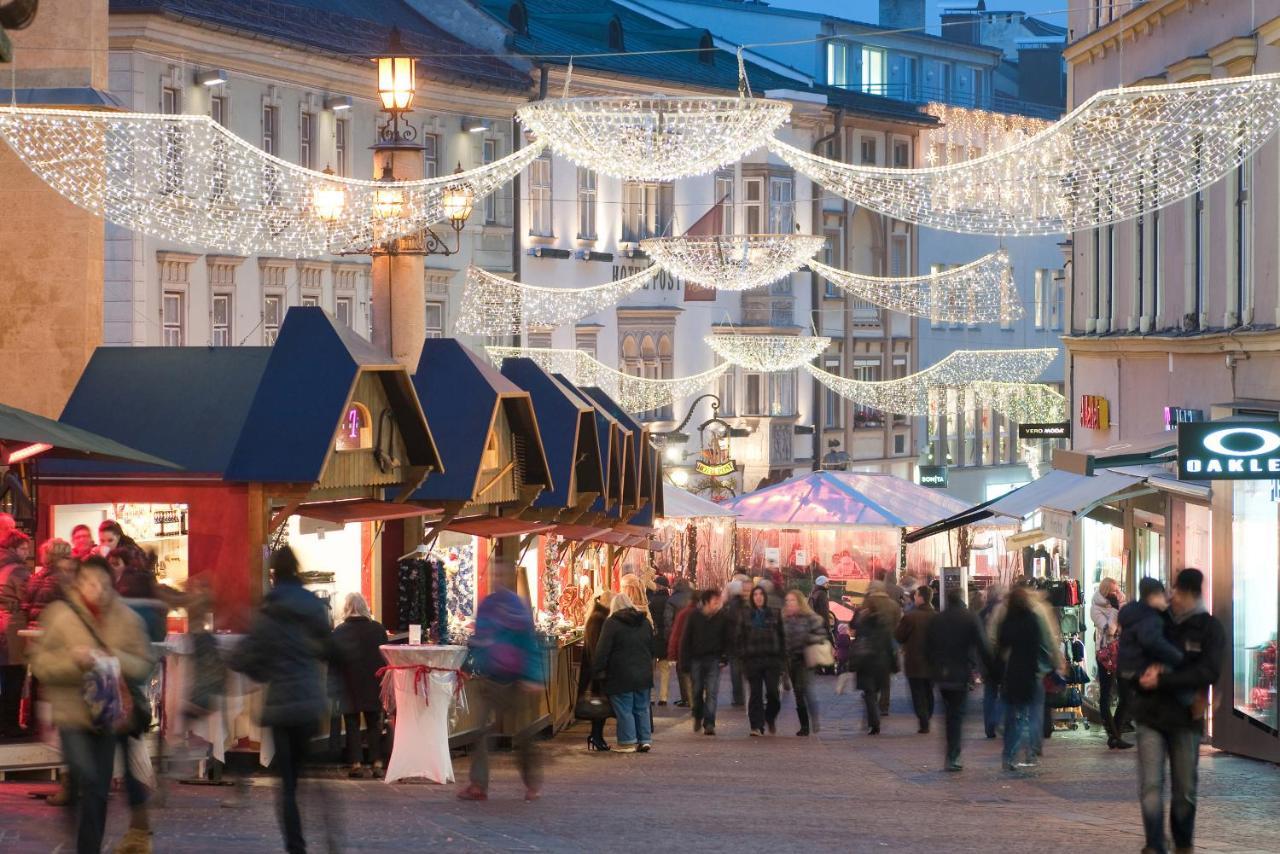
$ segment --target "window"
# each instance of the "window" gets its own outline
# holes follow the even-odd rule
[[[764,375],[756,372],[744,372],[743,377],[744,398],[742,415],[765,415]]]
[[[842,255],[843,243],[843,231],[838,227],[828,227],[824,229],[825,243],[824,242],[822,261],[826,264],[837,269],[843,269]],[[843,297],[843,292],[829,281],[824,281],[824,297],[830,299],[837,299]]]
[[[1201,315],[1205,312],[1205,296],[1206,262],[1208,239],[1208,219],[1205,215],[1205,200],[1203,191],[1197,191],[1189,201],[1191,212],[1190,220],[1191,226],[1191,266],[1190,275],[1192,292],[1190,301],[1194,312],[1194,328],[1198,328]],[[1193,143],[1196,159],[1193,167],[1197,180],[1198,187],[1203,176],[1203,137],[1197,136]]]
[[[1237,155],[1243,159],[1235,171],[1232,192],[1233,211],[1232,218],[1233,256],[1232,260],[1234,293],[1235,323],[1240,326],[1248,322],[1250,310],[1249,278],[1250,274],[1249,207],[1249,192],[1251,161],[1246,157],[1247,152],[1241,148]]]
[[[893,455],[902,455],[906,453],[906,445],[907,435],[900,433],[898,433],[893,435]]]
[[[553,210],[552,199],[552,164],[550,150],[544,150],[542,154],[529,165],[529,233],[538,236],[553,236],[552,214]]]
[[[335,316],[339,323],[349,329],[353,328],[354,302],[352,297],[346,296],[340,296],[335,298]]]
[[[422,138],[424,165],[424,177],[428,179],[438,177],[440,173],[439,164],[440,164],[439,135],[432,133],[423,133]]]
[[[210,98],[210,116],[213,122],[220,125],[226,125],[229,119],[229,115],[227,109],[227,98],[223,95],[212,95]]]
[[[621,368],[625,374],[652,379],[668,379],[672,377],[673,363],[672,339],[674,318],[671,326],[667,326],[665,330],[637,329],[623,332],[620,340]],[[664,406],[642,412],[638,416],[640,421],[668,420],[673,417],[673,407],[669,404]],[[623,310],[619,309],[620,323],[622,319]]]
[[[876,165],[878,149],[876,137],[864,136],[860,138],[860,159],[862,165]]]
[[[315,114],[303,111],[300,115],[299,138],[299,164],[308,169],[315,169],[315,142],[316,125]]]
[[[768,374],[768,414],[772,416],[786,417],[795,415],[795,397],[796,379],[795,370],[772,372]]]
[[[598,348],[598,340],[599,326],[587,326],[575,328],[575,344],[578,351],[586,353],[593,358],[597,358]]]
[[[910,168],[911,164],[911,149],[910,142],[905,140],[895,140],[893,144],[893,166],[896,168]]]
[[[1162,284],[1162,269],[1163,265],[1161,255],[1161,209],[1157,209],[1150,214],[1150,234],[1152,258],[1151,270],[1150,274],[1152,298],[1149,312],[1154,318],[1161,313],[1163,307]]]
[[[856,381],[873,382],[881,381],[881,362],[879,358],[855,358],[851,376]],[[883,413],[876,409],[860,404],[855,404],[853,408],[854,428],[882,427],[884,423]]]
[[[341,176],[349,176],[348,154],[349,144],[349,119],[335,119],[335,150],[334,155],[335,161],[334,168],[336,173]]]
[[[429,301],[425,304],[426,320],[426,329],[425,338],[444,338],[445,314],[445,303],[436,301]]]
[[[539,349],[547,349],[553,347],[553,338],[552,340],[553,327],[543,326],[537,327],[525,327],[525,330],[523,342],[524,346]]]
[[[269,154],[276,154],[278,142],[278,109],[274,106],[264,104],[262,114],[262,150]]]
[[[635,242],[645,238],[667,234],[672,220],[674,205],[674,185],[670,183],[625,182],[623,186],[622,225],[624,242]]]
[[[161,106],[160,113],[167,115],[177,115],[181,113],[181,91],[177,88],[165,86],[161,90]]]
[[[185,158],[183,146],[181,125],[165,125],[162,141],[165,170],[162,191],[165,195],[179,192],[183,186]],[[181,90],[171,87],[163,87],[161,91],[161,112],[166,115],[177,115],[181,113]]]
[[[577,178],[578,238],[583,239],[594,240],[597,236],[596,221],[598,176],[596,172],[582,167],[577,167]]]
[[[1277,563],[1280,559],[1280,526],[1274,482],[1261,480],[1233,481],[1233,608],[1232,655],[1235,710],[1268,728],[1273,735],[1280,726],[1277,718],[1277,677],[1275,655],[1277,631]]]
[[[827,85],[835,87],[846,87],[850,85],[849,62],[849,44],[842,42],[832,41],[827,43]]]
[[[1052,298],[1050,306],[1050,324],[1053,331],[1061,331],[1063,327],[1063,322],[1065,310],[1065,276],[1059,273],[1054,275],[1052,286]]]
[[[163,346],[180,347],[185,345],[186,319],[186,307],[185,292],[174,290],[164,290],[162,297],[162,328]]]
[[[734,234],[734,179],[732,175],[717,175],[715,179],[715,201],[720,207],[720,234]]]
[[[262,321],[263,331],[263,344],[269,346],[274,345],[278,337],[285,310],[284,294],[264,294],[263,301]]]
[[[369,411],[363,404],[353,401],[348,407],[339,428],[335,445],[335,451],[351,451],[372,448],[372,421]]]
[[[883,49],[864,46],[861,53],[862,60],[861,69],[861,90],[868,93],[880,95],[884,95],[887,78],[886,67],[887,54]]]
[[[892,366],[890,379],[897,380],[901,380],[907,376],[908,364],[908,358],[904,355],[899,356],[895,355],[892,359]],[[899,413],[893,413],[893,422],[896,424],[907,424],[909,419],[907,415]]]
[[[823,401],[823,420],[825,429],[840,429],[843,422],[843,410],[844,398],[832,389],[824,386]],[[841,372],[840,360],[836,358],[828,358],[824,360],[825,370],[829,373],[839,376]]]
[[[769,232],[775,234],[791,234],[794,230],[794,215],[793,182],[790,177],[769,177],[770,195],[769,220]]]
[[[301,305],[305,307],[319,307],[321,300],[319,293],[304,293],[301,298]]]
[[[906,100],[915,101],[919,100],[921,96],[920,91],[919,62],[916,57],[903,57],[902,63],[904,96]]]
[[[953,68],[951,64],[947,63],[940,63],[938,67],[939,79],[937,88],[940,92],[942,101],[949,104],[952,103]]]
[[[731,366],[717,379],[717,393],[720,400],[720,407],[717,414],[722,417],[735,415],[737,411],[736,404],[737,370]]]
[[[972,106],[982,106],[984,102],[983,95],[985,78],[983,69],[971,67],[966,69],[970,92],[970,101]]]
[[[1034,298],[1033,319],[1034,329],[1044,329],[1047,307],[1048,288],[1052,285],[1048,280],[1049,271],[1045,269],[1036,269],[1034,276]]]
[[[229,293],[214,293],[211,298],[211,335],[210,342],[212,346],[230,346],[232,342],[232,316],[233,295]]]
[[[908,254],[909,240],[907,234],[893,234],[890,238],[889,273],[890,277],[904,277],[909,275],[909,259]]]
[[[1105,237],[1107,258],[1106,271],[1106,287],[1105,314],[1101,315],[1104,331],[1110,329],[1114,315],[1115,275],[1115,224],[1107,225]]]
[[[498,223],[497,204],[497,193],[493,192],[484,197],[484,224],[494,224]],[[493,139],[484,139],[482,146],[482,158],[484,166],[493,163],[497,158],[497,141]]]
[[[764,205],[764,179],[759,177],[743,179],[745,199],[742,206],[744,217],[744,234],[758,234],[764,231],[765,214]]]

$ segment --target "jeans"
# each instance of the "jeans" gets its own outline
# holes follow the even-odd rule
[[[1118,738],[1120,734],[1116,726],[1112,709],[1112,702],[1116,695],[1117,682],[1115,674],[1108,673],[1099,661],[1096,672],[1099,688],[1099,712],[1104,729],[1110,738]]]
[[[282,780],[278,801],[279,819],[285,844],[285,850],[291,854],[300,854],[306,850],[297,798],[298,781],[308,761],[311,739],[315,731],[315,726],[311,724],[296,724],[285,726],[272,726],[272,733],[275,749],[275,760]]]
[[[118,738],[113,733],[98,733],[86,730],[65,728],[60,731],[63,753],[72,782],[76,821],[76,851],[80,854],[100,854],[105,830],[108,800]]]
[[[652,740],[651,722],[649,705],[650,689],[637,691],[608,695],[614,711],[617,721],[617,742],[619,746],[635,746],[639,744],[649,744]]]
[[[791,657],[789,664],[789,671],[795,697],[797,713],[802,731],[818,732],[818,712],[813,671],[805,665],[803,655]]]
[[[748,717],[750,728],[754,731],[764,730],[766,726],[774,724],[781,707],[779,692],[779,683],[781,671],[781,662],[773,658],[745,660],[743,666],[749,690]]]
[[[1032,698],[1024,702],[1015,702],[1005,697],[1006,712],[1004,725],[1003,760],[1006,765],[1012,765],[1020,752],[1025,753],[1028,760],[1038,753],[1038,747],[1042,740],[1042,727],[1044,694],[1042,682],[1037,678],[1032,689]]]
[[[913,708],[922,729],[927,729],[934,710],[933,682],[928,678],[908,677],[908,681]]]
[[[940,690],[945,716],[946,748],[946,759],[949,763],[958,762],[961,754],[963,727],[968,697],[968,688],[945,688]]]
[[[657,700],[661,703],[667,703],[669,696],[669,678],[671,666],[670,659],[655,659],[654,666],[654,680],[657,696]]]
[[[1125,731],[1131,723],[1130,707],[1132,702],[1134,689],[1132,681],[1117,677],[1116,686],[1119,700],[1113,716],[1113,725],[1116,737],[1122,737]]]
[[[147,787],[134,776],[129,760],[130,744],[134,739],[129,736],[121,734],[116,736],[118,746],[122,754],[124,780],[127,802],[131,808],[137,808],[146,804],[150,793]],[[141,744],[138,749],[146,749]]]
[[[1197,794],[1197,771],[1201,733],[1195,729],[1183,728],[1164,731],[1139,724],[1136,731],[1139,772],[1140,801],[1147,848],[1160,854],[1166,851],[1163,827],[1165,764],[1167,756],[1171,783],[1170,827],[1175,848],[1192,849],[1193,842]]]
[[[690,660],[690,675],[692,686],[691,710],[694,721],[702,721],[705,727],[715,729],[719,684],[719,656],[707,656]]]
[[[998,683],[990,678],[985,678],[983,684],[983,715],[985,735],[989,738],[995,738],[997,727],[1004,720],[1004,704],[1000,695]]]
[[[677,670],[681,699],[685,704],[689,704],[693,694],[689,672]]]
[[[382,711],[375,709],[343,715],[346,738],[346,760],[349,765],[360,765],[363,760],[361,740],[360,719],[362,714],[367,732],[369,759],[370,763],[380,763],[382,759]]]
[[[744,683],[746,675],[744,660],[740,657],[735,656],[730,658],[730,675],[732,694],[732,703],[736,708],[744,705],[745,700]]]
[[[478,681],[475,699],[479,701],[478,718],[483,728],[483,732],[473,745],[472,760],[470,770],[470,783],[487,791],[490,776],[489,761],[489,743],[492,725],[491,720],[496,719],[503,711],[520,708],[525,702],[524,689],[517,683],[504,684],[484,679]],[[514,736],[512,746],[516,753],[520,776],[527,789],[538,789],[541,784],[541,767],[534,740],[535,734],[526,728]],[[644,699],[643,714],[647,721],[649,713],[647,690]],[[622,731],[622,720],[619,714],[619,731]]]

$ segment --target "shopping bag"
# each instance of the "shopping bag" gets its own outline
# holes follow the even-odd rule
[[[830,641],[824,640],[817,643],[807,645],[804,649],[805,665],[810,668],[830,667],[835,665],[834,651]]]
[[[82,679],[82,695],[89,712],[90,726],[101,732],[122,732],[128,727],[133,715],[133,700],[121,673],[118,659],[114,656],[96,655],[93,666],[84,673]]]

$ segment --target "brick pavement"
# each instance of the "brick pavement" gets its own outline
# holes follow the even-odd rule
[[[546,743],[548,781],[542,801],[526,805],[509,756],[496,762],[491,802],[476,804],[456,802],[453,787],[325,780],[323,801],[313,789],[305,808],[313,850],[323,851],[324,819],[345,837],[345,850],[374,852],[443,849],[462,851],[571,851],[668,848],[685,851],[1011,852],[1057,850],[1136,852],[1142,847],[1137,804],[1134,751],[1108,751],[1098,730],[1060,733],[1048,742],[1041,770],[1032,777],[1010,777],[999,770],[998,742],[984,740],[977,715],[971,712],[963,773],[942,772],[941,720],[930,735],[916,735],[904,685],[895,686],[894,710],[876,739],[862,734],[860,695],[835,697],[831,678],[818,680],[824,715],[821,735],[799,740],[789,694],[777,737],[749,738],[743,712],[725,707],[714,738],[697,735],[674,707],[659,710],[653,752],[647,755],[587,754],[581,725]],[[1279,851],[1280,768],[1207,750],[1201,764],[1200,850],[1238,854]],[[272,806],[273,782],[256,779],[246,808],[219,808],[229,789],[172,786],[167,807],[154,815],[156,852],[262,852],[279,850]],[[32,784],[0,783],[0,851],[18,853],[55,851],[63,838],[59,811],[25,797]],[[112,804],[111,838],[123,833],[124,805],[118,797]],[[456,769],[465,777],[466,759],[458,759]]]

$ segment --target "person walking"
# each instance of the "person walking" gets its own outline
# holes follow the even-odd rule
[[[27,734],[20,724],[21,697],[26,674],[24,643],[18,633],[28,625],[21,606],[31,574],[31,540],[25,533],[15,529],[10,531],[0,544],[0,737],[20,737]]]
[[[302,584],[298,560],[290,547],[285,546],[272,552],[269,562],[273,585],[243,640],[230,652],[229,667],[266,686],[259,723],[271,731],[281,783],[277,798],[279,819],[286,850],[291,853],[307,851],[297,799],[298,782],[309,757],[311,742],[329,708],[324,686],[325,666],[334,659],[328,612],[323,602]]]
[[[991,667],[983,674],[983,715],[984,731],[987,739],[994,739],[998,736],[997,728],[1002,724],[1004,716],[1004,707],[1000,694],[999,679],[1000,675],[999,662],[992,656]],[[991,585],[986,589],[982,607],[978,615],[983,628],[985,645],[990,651],[991,627],[993,618],[1003,600],[1003,588],[998,585]]]
[[[53,724],[58,728],[74,794],[76,837],[76,849],[79,854],[100,854],[105,829],[116,750],[122,740],[114,723],[101,718],[102,705],[89,706],[85,687],[91,683],[107,690],[121,679],[138,682],[151,672],[153,659],[142,621],[115,593],[110,569],[102,557],[92,556],[79,564],[66,599],[49,603],[39,618],[44,631],[31,650],[32,673],[40,680],[51,709]],[[137,826],[131,815],[131,825],[118,850],[149,852],[151,848],[149,828]],[[101,678],[87,678],[92,674],[102,674]]]
[[[850,653],[850,665],[857,673],[856,686],[863,694],[868,735],[879,735],[881,730],[882,701],[880,693],[884,684],[888,681],[892,667],[892,661],[895,655],[889,617],[884,609],[864,607],[856,614],[854,622],[854,637]]]
[[[1118,690],[1117,666],[1120,629],[1118,618],[1119,613],[1118,584],[1114,578],[1103,578],[1096,590],[1090,604],[1090,618],[1094,631],[1096,675],[1099,685],[1099,710],[1103,725],[1108,737],[1108,749],[1130,749],[1133,744],[1124,740],[1112,708],[1112,701],[1117,698]],[[1119,711],[1124,711],[1127,705],[1122,702]]]
[[[358,591],[345,596],[342,611],[343,622],[334,629],[332,637],[336,656],[336,671],[341,688],[340,703],[346,737],[346,758],[350,778],[379,777],[383,769],[381,685],[376,673],[386,664],[380,648],[388,642],[388,633],[384,626],[373,618],[366,600]],[[365,724],[369,760],[368,773],[363,762],[364,750],[361,743],[361,716]]]
[[[1025,586],[1016,586],[1009,595],[1002,614],[998,614],[994,623],[995,639],[993,652],[1001,661],[1002,696],[1006,706],[1002,768],[1008,772],[1016,769],[1015,761],[1022,752],[1025,756],[1019,767],[1034,767],[1036,763],[1036,732],[1041,726],[1040,713],[1044,697],[1043,678],[1048,671],[1046,652],[1052,645],[1033,602],[1033,591]]]
[[[819,711],[816,695],[813,670],[806,662],[806,649],[811,645],[822,643],[827,640],[826,630],[820,618],[810,609],[804,596],[798,590],[790,590],[785,594],[782,618],[787,666],[795,698],[800,727],[796,735],[802,738],[819,732]]]
[[[731,646],[729,617],[723,610],[720,592],[713,590],[704,590],[698,596],[698,609],[687,618],[680,646],[679,671],[689,674],[692,692],[691,709],[694,732],[713,737],[716,733],[716,719],[721,663],[726,660]]]
[[[903,647],[903,666],[910,690],[913,709],[919,722],[918,733],[928,733],[934,708],[934,699],[930,659],[927,653],[927,635],[929,627],[938,614],[932,603],[933,591],[930,587],[920,586],[914,592],[914,607],[902,617],[894,633],[895,640]]]
[[[964,598],[958,590],[948,590],[943,611],[927,624],[925,650],[933,681],[937,685],[944,706],[946,738],[945,769],[954,772],[962,770],[961,757],[963,727],[971,676],[976,663],[989,678],[993,669],[991,657],[981,622],[977,615],[968,609]]]
[[[655,637],[654,658],[654,675],[657,705],[663,707],[667,706],[669,694],[670,660],[667,655],[670,625],[667,621],[667,607],[670,598],[669,583],[665,576],[657,575],[654,580],[655,590],[648,594],[649,611],[653,624]]]
[[[888,665],[882,672],[881,681],[876,690],[879,706],[879,717],[888,716],[890,709],[892,675],[898,672],[898,655],[893,643],[893,636],[903,616],[903,609],[900,603],[900,589],[895,584],[893,589],[899,591],[898,596],[891,593],[886,581],[879,580],[869,583],[862,608],[869,609],[879,617],[881,625],[889,634],[890,650]],[[886,570],[880,572],[881,579],[889,577]]]
[[[1218,681],[1225,648],[1225,631],[1220,621],[1209,613],[1203,600],[1203,572],[1187,567],[1176,575],[1172,600],[1172,640],[1184,653],[1184,661],[1174,668],[1152,663],[1139,678],[1139,689],[1134,700],[1139,767],[1140,798],[1147,854],[1164,854],[1164,780],[1167,761],[1171,783],[1170,828],[1176,852],[1191,852],[1194,847],[1199,749],[1208,707],[1208,691]]]
[[[767,729],[770,734],[776,733],[776,719],[780,709],[779,682],[785,658],[786,647],[781,614],[768,605],[766,590],[758,585],[751,590],[749,608],[739,621],[736,647],[741,653],[749,693],[748,706],[748,720],[752,736],[762,736]]]
[[[732,706],[739,709],[747,704],[745,688],[746,676],[743,651],[740,644],[740,635],[743,622],[751,606],[748,597],[751,592],[750,578],[739,573],[735,575],[726,587],[724,607],[730,622],[730,639],[729,664]]]
[[[680,648],[684,633],[684,628],[690,615],[697,609],[697,603],[694,599],[691,586],[687,579],[681,578],[676,581],[674,591],[667,605],[667,621],[670,626],[667,650],[668,661],[679,662]],[[685,708],[689,707],[692,696],[692,690],[688,673],[682,672],[677,665],[677,678],[680,689],[681,699],[675,702],[675,706]]]
[[[808,600],[809,607],[822,621],[824,628],[828,633],[829,638],[832,630],[831,625],[830,597],[828,586],[829,580],[826,575],[818,575],[814,582],[814,586],[809,595]]]
[[[596,676],[592,665],[595,649],[605,622],[609,616],[609,607],[615,594],[610,591],[598,591],[593,599],[591,610],[584,627],[582,658],[580,663],[578,691],[580,696],[589,694],[602,698],[605,694],[603,686]],[[587,751],[607,751],[611,748],[604,738],[605,716],[591,720],[591,730],[587,740]]]
[[[605,622],[592,659],[592,666],[611,702],[617,721],[617,741],[614,751],[624,753],[648,752],[652,745],[651,716],[649,702],[653,678],[652,658],[653,640],[652,626],[642,612],[636,609],[627,593],[618,593],[610,605],[610,616]]]

